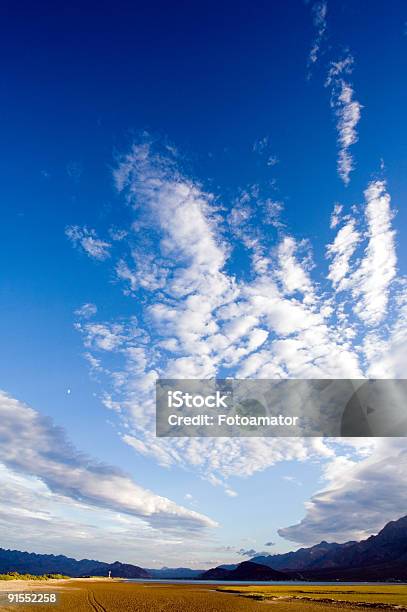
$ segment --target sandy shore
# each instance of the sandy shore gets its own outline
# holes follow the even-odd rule
[[[395,610],[394,606],[368,604],[366,608],[361,601],[357,602],[296,601],[286,596],[278,600],[260,601],[232,593],[216,591],[218,585],[189,585],[158,583],[132,583],[118,580],[100,579],[71,579],[69,580],[31,581],[10,581],[0,584],[0,594],[4,603],[0,604],[0,611],[5,612],[28,611],[48,612],[52,610],[64,612],[234,612],[267,612],[271,609],[275,612],[310,612],[314,611],[325,612],[337,610],[357,610],[361,612],[374,609]],[[5,592],[39,592],[56,593],[58,600],[56,604],[9,604],[4,600]],[[398,610],[407,610],[401,605]]]
[[[53,590],[57,589],[59,590],[66,589],[68,584],[71,586],[77,582],[82,584],[84,582],[83,578],[69,578],[65,579],[34,580],[0,580],[0,592],[35,591],[40,590],[49,591],[52,585]],[[91,579],[94,582],[105,582],[109,583],[122,581],[119,579],[110,579],[102,577],[96,577]]]

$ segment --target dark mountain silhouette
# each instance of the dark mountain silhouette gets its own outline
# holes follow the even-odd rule
[[[288,575],[275,570],[270,567],[249,561],[241,562],[234,570],[229,570],[222,567],[213,568],[203,573],[199,578],[203,580],[229,580],[233,581],[238,580],[269,581],[285,580],[289,579]]]
[[[275,555],[255,557],[252,561],[291,573],[309,580],[407,580],[407,516],[389,523],[377,534],[359,542],[352,541],[342,544],[322,542],[316,546],[281,555]]]
[[[320,562],[325,563],[333,553],[342,547],[345,548],[358,543],[351,541],[344,544],[330,543],[323,541],[320,543],[308,548],[300,548],[299,550],[281,554],[257,556],[251,559],[254,562],[272,567],[278,570],[298,570],[315,567]]]
[[[356,567],[335,568],[306,570],[299,572],[290,572],[291,579],[295,579],[313,581],[340,581],[363,582],[407,582],[407,565],[406,561],[397,561],[395,562],[387,562],[375,565]]]
[[[228,574],[229,576],[231,570],[228,570],[219,566],[218,567],[212,568],[202,573],[198,578],[204,580],[228,580]]]
[[[121,563],[117,561],[111,564],[93,560],[84,559],[78,560],[61,555],[56,556],[52,555],[23,552],[12,550],[8,550],[0,548],[0,573],[4,573],[15,571],[22,573],[30,573],[35,575],[39,575],[51,573],[59,573],[74,577],[79,577],[89,575],[107,576],[110,570],[113,577],[134,578],[149,578],[150,576],[147,571],[140,567],[134,565]]]
[[[205,572],[199,577],[206,580],[281,580],[356,581],[407,581],[407,516],[389,523],[377,534],[360,542],[350,541],[342,544],[323,542],[314,546],[283,554],[257,556],[236,566],[232,565],[222,565]],[[260,569],[256,570],[254,564],[258,565]]]

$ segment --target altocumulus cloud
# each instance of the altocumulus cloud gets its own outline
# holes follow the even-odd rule
[[[221,366],[230,369],[238,367],[266,376],[283,375],[287,364],[301,354],[296,347],[291,350],[282,340],[275,359],[270,359],[271,344],[267,342],[270,332],[283,337],[301,332],[311,325],[315,332],[296,341],[300,344],[314,342],[322,365],[321,342],[327,344],[326,354],[331,360],[336,346],[316,305],[315,292],[308,274],[307,263],[297,259],[299,246],[292,237],[285,237],[274,256],[275,261],[262,255],[268,248],[263,236],[245,233],[243,239],[252,258],[255,277],[251,284],[240,283],[223,269],[231,251],[219,235],[219,212],[214,195],[205,193],[199,185],[182,174],[172,159],[161,156],[148,142],[135,146],[121,159],[115,174],[117,187],[132,208],[135,220],[120,246],[119,267],[113,262],[117,275],[132,296],[143,292],[145,326],[137,327],[137,319],[127,326],[122,322],[78,323],[86,348],[100,360],[108,353],[114,352],[123,359],[123,368],[110,373],[115,395],[104,394],[104,402],[110,408],[118,410],[128,426],[124,440],[138,452],[155,458],[162,465],[181,464],[188,468],[192,466],[215,485],[222,485],[225,478],[234,474],[249,475],[284,459],[303,459],[312,454],[328,452],[323,445],[299,440],[245,439],[165,440],[154,436],[155,410],[153,388],[156,377],[212,377]],[[240,218],[256,195],[256,189],[239,201]],[[345,359],[338,355],[335,367],[351,373],[352,357]],[[151,243],[136,230],[140,223],[144,227],[146,223],[154,239]],[[141,257],[138,251],[140,240],[144,240]],[[309,354],[307,366],[312,367],[313,356]],[[125,246],[130,250],[130,259],[126,258]],[[164,288],[164,294],[157,293],[157,286]],[[297,298],[297,291],[304,296],[303,302]],[[276,272],[274,279],[271,270],[275,263]],[[316,376],[322,371],[318,365],[315,369]]]
[[[197,530],[207,527],[214,527],[216,523],[203,515],[178,505],[171,501],[139,486],[129,477],[113,467],[98,463],[77,451],[67,439],[63,431],[39,413],[3,392],[0,392],[0,462],[13,470],[39,478],[51,491],[63,496],[98,507],[124,513],[140,518],[157,527],[180,528],[188,530]]]
[[[340,203],[335,205],[330,227],[336,235],[326,249],[330,267],[326,274],[329,285],[324,291],[312,273],[314,266],[309,242],[290,236],[281,220],[275,242],[271,245],[267,222],[267,201],[260,198],[260,190],[252,185],[240,195],[229,214],[224,214],[215,194],[205,193],[200,184],[184,175],[175,160],[147,141],[135,145],[120,159],[115,174],[116,186],[134,215],[129,227],[124,228],[125,237],[111,253],[112,267],[126,294],[136,299],[135,316],[111,321],[78,321],[77,329],[81,332],[89,360],[103,373],[103,401],[127,426],[123,440],[141,454],[152,457],[162,466],[181,465],[227,491],[230,476],[246,477],[282,461],[316,457],[345,470],[349,464],[335,461],[354,450],[354,462],[362,468],[367,457],[354,442],[345,448],[320,439],[156,439],[155,434],[154,381],[159,377],[211,377],[220,375],[256,378],[361,378],[379,370],[391,378],[399,375],[405,343],[407,284],[396,276],[397,260],[390,195],[384,180],[372,180],[364,191],[364,200],[348,214]],[[250,264],[250,274],[241,279],[237,265],[233,274],[233,245],[244,244]],[[365,528],[372,531],[383,518],[380,507],[367,516]],[[301,541],[301,530],[311,539],[306,523],[283,534]],[[334,65],[331,77],[341,79],[351,65]],[[328,522],[320,521],[321,530],[314,532],[315,540],[324,538]],[[264,212],[264,222],[253,225],[253,216]],[[366,451],[374,457],[377,448],[373,445]],[[112,353],[115,358],[115,370],[110,366]],[[342,532],[352,534],[350,523]],[[380,325],[386,318],[391,323],[387,326]],[[137,231],[148,226],[149,232]]]

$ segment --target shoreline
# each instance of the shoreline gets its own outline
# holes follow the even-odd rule
[[[258,587],[281,587],[285,588],[294,587],[313,587],[317,586],[324,587],[355,587],[359,586],[364,587],[368,586],[375,587],[407,587],[407,582],[389,582],[385,581],[379,582],[365,581],[367,582],[340,581],[248,581],[205,580],[179,579],[141,578],[137,579],[120,577],[114,577],[110,578],[101,576],[90,577],[92,578],[76,577],[71,577],[60,579],[43,579],[45,580],[22,579],[0,580],[0,591],[17,590],[23,590],[27,586],[39,588],[45,588],[51,584],[54,588],[60,586],[60,588],[69,583],[114,583],[125,583],[138,585],[147,584],[162,584],[168,586],[197,586],[220,587],[224,586],[247,587],[251,586]],[[11,586],[14,588],[5,588]]]

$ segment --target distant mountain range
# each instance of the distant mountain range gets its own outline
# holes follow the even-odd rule
[[[30,573],[35,575],[39,575],[51,573],[59,573],[73,577],[80,577],[92,575],[104,576],[108,576],[110,570],[113,577],[132,578],[151,578],[150,574],[142,568],[134,565],[121,563],[117,561],[110,564],[98,561],[85,559],[77,560],[61,555],[56,556],[52,555],[23,552],[12,550],[8,550],[0,548],[0,573],[6,573],[14,571],[21,573]]]
[[[298,570],[311,569],[317,567],[327,567],[327,564],[330,564],[332,556],[339,550],[357,544],[354,540],[344,544],[330,543],[323,541],[320,543],[308,548],[301,548],[298,550],[282,554],[258,556],[251,559],[253,562],[272,567],[279,570]]]
[[[179,568],[144,569],[135,565],[116,562],[111,564],[87,559],[77,560],[63,556],[48,555],[0,549],[0,573],[15,572],[36,574],[59,573],[74,577],[80,577],[92,575],[107,576],[110,570],[113,577],[149,579],[180,579],[272,581],[276,580],[361,581],[407,581],[407,516],[389,523],[376,535],[359,542],[352,541],[342,544],[322,542],[314,546],[283,554],[259,556],[239,564],[222,565],[207,571]]]
[[[322,542],[314,546],[283,554],[252,557],[251,562],[259,565],[264,573],[267,567],[282,573],[287,580],[296,579],[325,581],[339,580],[362,581],[394,580],[407,581],[407,516],[388,523],[378,534],[360,542],[351,541],[342,544]],[[201,574],[201,579],[235,580],[232,576],[239,568],[246,567],[245,562],[235,566],[219,566]],[[247,580],[254,579],[252,575],[248,575]],[[273,578],[264,578],[264,580],[273,580]],[[242,576],[238,579],[247,579]],[[252,574],[252,566],[249,573]]]

